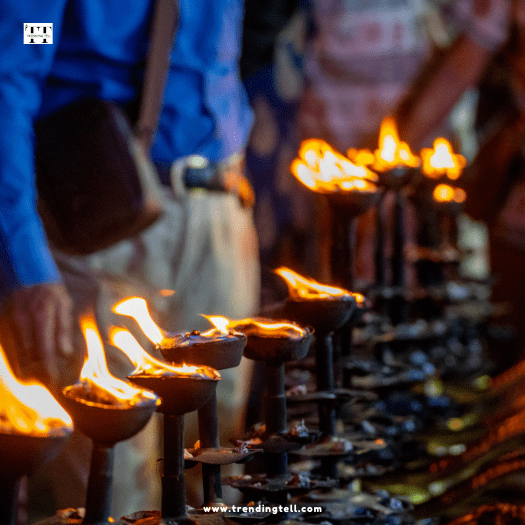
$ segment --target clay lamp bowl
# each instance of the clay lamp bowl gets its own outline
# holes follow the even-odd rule
[[[237,367],[240,363],[246,343],[246,336],[239,332],[230,331],[226,334],[219,333],[209,336],[197,331],[186,333],[167,334],[158,347],[164,359],[174,365],[181,365],[185,363],[197,363],[221,370]]]
[[[0,463],[2,467],[2,474],[0,478],[0,525],[18,525],[18,501],[20,480],[23,476],[33,474],[36,470],[56,457],[73,429],[70,417],[45,387],[35,382],[20,382],[14,375],[0,347]]]
[[[219,370],[237,367],[240,363],[247,339],[244,334],[227,329],[228,319],[220,316],[205,316],[214,324],[222,329],[213,329],[203,333],[196,331],[185,333],[166,334],[161,343],[157,346],[166,361],[174,365],[181,365],[188,362],[201,364]],[[239,452],[232,448],[221,448],[219,440],[217,405],[217,396],[215,390],[208,401],[198,409],[200,448],[187,450],[194,458],[185,461],[186,467],[192,467],[198,463],[202,464],[204,499],[204,505],[217,505],[222,503],[221,465],[244,462],[249,461],[257,450]]]
[[[287,473],[287,452],[290,448],[290,443],[281,443],[288,432],[287,423],[287,413],[285,391],[285,362],[294,361],[304,358],[307,354],[313,338],[313,329],[285,321],[260,318],[232,321],[231,326],[247,335],[247,342],[244,352],[244,356],[249,359],[265,363],[265,369],[266,387],[264,401],[264,410],[268,450],[273,449],[272,453],[268,452],[267,471],[268,475],[279,475]],[[291,446],[300,447],[300,443],[295,443]],[[264,443],[259,447],[265,449]]]
[[[71,415],[76,427],[93,440],[93,447],[86,501],[86,511],[83,523],[88,524],[108,523],[110,513],[114,455],[114,444],[130,438],[144,428],[161,401],[153,392],[138,388],[113,376],[108,370],[105,358],[103,344],[93,318],[85,317],[81,319],[81,325],[87,345],[88,355],[80,374],[80,381],[63,389],[61,401]]]
[[[307,279],[287,268],[279,268],[275,272],[285,280],[289,293],[284,309],[286,316],[295,321],[313,326],[316,334],[316,373],[317,391],[314,395],[319,402],[320,424],[320,430],[326,435],[333,435],[335,428],[335,410],[334,403],[336,399],[335,390],[333,332],[348,324],[354,313],[364,302],[364,297],[359,294],[354,294],[342,288],[321,284],[311,279]],[[298,396],[294,401],[299,402]],[[313,400],[310,394],[309,401]]]
[[[164,416],[163,434],[164,440],[164,454],[163,463],[161,517],[171,519],[170,523],[194,523],[188,517],[186,509],[185,481],[184,472],[184,414],[197,410],[207,403],[214,394],[220,376],[216,370],[208,367],[186,367],[180,367],[184,371],[180,375],[170,374],[151,374],[139,372],[128,377],[133,383],[153,391],[161,398],[162,402],[158,409]]]
[[[93,440],[93,446],[86,501],[86,512],[83,524],[107,523],[110,514],[114,456],[114,445],[132,437],[143,429],[155,411],[160,401],[157,396],[150,392],[145,391],[129,404],[115,405],[89,400],[83,397],[77,385],[70,385],[63,390],[62,404],[71,415],[76,427]]]

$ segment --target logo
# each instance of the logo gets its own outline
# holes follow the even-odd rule
[[[24,23],[24,44],[53,44],[53,23]]]

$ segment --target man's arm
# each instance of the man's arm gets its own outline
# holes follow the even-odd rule
[[[32,363],[37,374],[52,376],[56,374],[58,352],[70,352],[69,335],[70,303],[49,250],[40,220],[36,211],[36,193],[34,171],[33,122],[41,103],[41,91],[52,64],[57,45],[66,0],[52,0],[48,2],[33,2],[30,7],[15,0],[3,0],[0,21],[0,285],[2,345],[15,347],[18,364],[23,367]],[[24,23],[39,23],[53,23],[54,41],[53,45],[23,44]]]
[[[422,141],[442,122],[465,91],[476,84],[483,72],[489,60],[508,37],[511,2],[507,0],[493,0],[489,2],[478,0],[458,0],[456,7],[463,26],[463,31],[450,47],[443,51],[438,50],[415,81],[407,95],[395,113],[400,135],[414,149],[418,149],[423,145]]]

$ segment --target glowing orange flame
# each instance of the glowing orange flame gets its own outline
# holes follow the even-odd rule
[[[83,316],[80,321],[81,328],[87,345],[88,354],[80,374],[80,379],[81,383],[87,384],[94,393],[99,397],[101,401],[108,401],[113,404],[124,404],[131,405],[136,404],[146,398],[154,399],[156,397],[153,393],[135,386],[112,375],[108,369],[104,351],[103,343],[96,325],[94,318],[90,316]]]
[[[433,148],[425,148],[421,150],[421,156],[423,163],[423,171],[426,176],[430,178],[438,178],[445,175],[452,180],[457,180],[466,164],[466,159],[462,155],[454,154],[450,144],[445,138],[437,138],[433,144]]]
[[[156,345],[160,345],[164,337],[164,332],[153,320],[149,312],[147,303],[144,298],[136,297],[132,297],[119,302],[113,306],[112,311],[121,315],[132,317],[137,323],[146,336]]]
[[[318,139],[310,139],[302,142],[297,158],[291,163],[290,170],[299,181],[311,190],[323,193],[330,193],[336,191],[346,191],[375,192],[378,188],[372,183],[378,179],[377,175],[364,166],[355,164],[338,152],[325,142]]]
[[[436,202],[450,202],[463,203],[466,199],[466,193],[463,189],[459,188],[455,188],[445,184],[440,184],[433,190],[433,197]]]
[[[0,433],[19,433],[36,436],[46,436],[55,434],[59,435],[72,430],[72,421],[70,417],[45,387],[36,381],[22,382],[15,377],[4,353],[0,346]]]
[[[374,154],[374,163],[373,168],[380,171],[385,171],[393,168],[397,166],[418,167],[420,163],[419,158],[413,155],[407,143],[400,141],[395,121],[393,117],[387,117],[381,122],[379,141],[379,147]]]
[[[111,327],[109,336],[112,344],[124,352],[136,368],[131,375],[144,373],[149,375],[164,376],[184,376],[203,379],[220,379],[220,373],[214,369],[206,366],[189,366],[185,364],[179,367],[173,366],[158,360],[146,352],[130,332],[122,328]]]
[[[277,337],[299,339],[306,336],[307,331],[294,323],[282,322],[275,322],[271,320],[262,318],[247,318],[240,320],[234,320],[229,323],[230,328],[238,330],[248,336],[253,335],[263,337]]]
[[[230,320],[223,316],[211,316],[199,314],[208,320],[214,327],[207,331],[200,334],[202,336],[207,337],[211,337],[215,335],[230,335],[230,331],[228,327]]]
[[[281,267],[273,271],[284,279],[288,287],[289,293],[292,299],[322,299],[353,295],[349,291],[336,287],[324,285],[310,279],[308,279],[285,267]]]
[[[176,293],[174,290],[166,289],[162,289],[158,292],[161,297],[169,297],[175,294]]]

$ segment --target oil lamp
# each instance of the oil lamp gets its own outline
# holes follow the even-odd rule
[[[228,326],[244,333],[247,337],[247,343],[244,352],[244,356],[252,360],[264,362],[265,366],[266,389],[264,400],[264,410],[267,436],[281,436],[287,433],[287,412],[285,392],[285,372],[284,363],[301,359],[306,356],[312,340],[312,330],[286,321],[277,321],[260,318],[231,321]],[[267,473],[271,475],[279,475],[287,473],[287,452],[277,450],[276,453],[268,453]],[[271,449],[276,444],[269,441],[267,450]],[[261,448],[266,448],[262,443]]]
[[[326,198],[333,213],[332,266],[332,278],[340,286],[347,288],[353,288],[352,255],[352,248],[355,244],[354,239],[355,234],[354,223],[357,216],[365,212],[379,201],[379,194],[377,186],[378,176],[364,165],[359,165],[354,163],[335,150],[324,141],[316,139],[309,139],[302,143],[298,153],[298,157],[291,163],[290,170],[301,183],[310,189],[322,195]]]
[[[115,377],[108,370],[102,342],[93,317],[86,316],[81,319],[81,327],[87,345],[88,355],[80,374],[79,382],[64,389],[62,401],[72,416],[76,426],[93,441],[93,447],[86,501],[86,511],[84,523],[93,524],[108,521],[110,511],[113,470],[114,445],[119,442],[128,439],[140,431],[147,423],[161,401],[153,392],[139,388]]]
[[[146,302],[141,298],[130,298],[115,305],[113,309],[116,313],[133,317],[147,336],[158,348],[168,363],[181,366],[185,363],[196,363],[220,370],[237,367],[240,363],[247,336],[228,328],[229,319],[221,316],[204,316],[216,327],[204,332],[166,333],[154,322],[149,313]],[[204,505],[216,505],[222,503],[222,489],[220,473],[220,465],[246,461],[257,451],[242,452],[221,448],[219,441],[217,411],[217,398],[215,390],[209,399],[198,411],[200,449],[191,451],[193,457],[191,463],[202,463]]]
[[[0,478],[0,525],[16,525],[18,521],[18,497],[20,478],[25,475],[30,475],[41,466],[54,458],[72,431],[72,422],[70,417],[44,386],[36,382],[21,382],[14,375],[2,348],[0,346],[0,463],[2,467],[2,474]]]
[[[447,262],[444,252],[440,257],[443,241],[443,233],[447,233],[452,245],[455,245],[456,229],[452,223],[461,209],[462,205],[466,199],[466,191],[456,186],[467,160],[462,156],[454,153],[449,142],[443,138],[438,138],[434,141],[433,148],[426,148],[421,150],[422,170],[425,176],[412,195],[412,199],[416,202],[417,224],[417,252],[415,259],[419,282],[423,287],[434,286],[443,284],[444,278],[441,267]]]
[[[360,150],[350,149],[347,153],[351,159],[359,159],[373,170],[378,173],[378,184],[386,189],[394,192],[395,200],[393,212],[394,216],[394,228],[392,270],[392,283],[394,287],[402,287],[404,283],[404,265],[403,261],[404,239],[404,209],[403,188],[414,181],[420,162],[418,158],[413,155],[408,144],[400,140],[396,123],[393,117],[386,117],[381,124],[379,138],[379,146],[374,153],[367,150]],[[377,230],[375,259],[376,263],[376,285],[380,286],[384,285],[384,239],[381,201],[378,206],[376,230]]]
[[[274,271],[284,279],[288,287],[289,294],[284,311],[285,316],[300,323],[313,326],[315,330],[316,370],[317,392],[314,396],[319,399],[319,410],[320,428],[325,436],[333,436],[335,432],[335,407],[334,402],[336,397],[334,374],[334,350],[332,340],[333,332],[343,327],[350,319],[355,309],[364,302],[364,298],[359,294],[354,294],[343,289],[320,284],[313,280],[305,278],[287,268],[282,267]]]
[[[379,147],[373,154],[365,150],[350,149],[347,153],[350,158],[364,160],[379,176],[378,184],[388,191],[393,191],[395,197],[393,209],[393,249],[391,262],[393,295],[391,303],[390,314],[394,324],[404,321],[407,315],[403,289],[405,284],[404,271],[405,265],[404,256],[405,238],[404,213],[405,205],[404,188],[415,180],[420,162],[419,158],[413,155],[408,144],[400,140],[396,123],[393,117],[386,117],[381,124],[379,138]],[[384,233],[382,201],[378,205],[376,220],[376,240],[375,257],[376,285],[380,291],[385,284],[384,265]]]
[[[184,466],[184,451],[183,436],[184,414],[197,410],[211,399],[221,375],[214,369],[204,366],[189,366],[184,364],[180,367],[171,366],[156,359],[145,352],[130,332],[124,329],[113,328],[110,335],[111,342],[127,355],[136,368],[128,378],[139,386],[152,390],[161,398],[162,404],[156,409],[164,415],[163,428],[164,447],[161,513],[154,511],[150,513],[153,518],[168,519],[175,523],[194,523],[188,517],[186,507]]]

